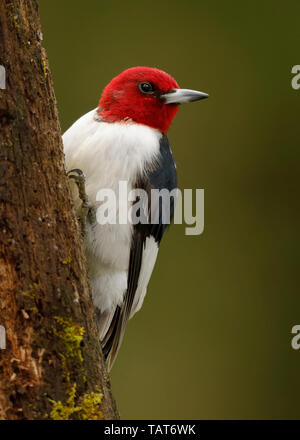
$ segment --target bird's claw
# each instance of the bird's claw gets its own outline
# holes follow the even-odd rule
[[[74,168],[67,172],[67,176],[75,181],[78,188],[79,196],[82,202],[79,219],[81,230],[82,235],[85,236],[87,219],[91,224],[95,222],[95,218],[96,218],[94,209],[93,205],[89,201],[85,187],[85,176],[82,170]]]
[[[73,177],[76,178],[76,177],[80,176],[84,176],[84,174],[82,170],[80,169],[75,168],[73,169],[72,169],[67,172],[67,176],[69,177]],[[77,176],[75,175],[70,175],[70,173],[74,173],[72,172],[77,173]]]

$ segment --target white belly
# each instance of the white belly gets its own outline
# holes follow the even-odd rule
[[[86,191],[90,202],[96,207],[100,204],[95,200],[99,189],[111,189],[115,191],[116,199],[118,205],[118,190],[120,181],[127,181],[129,192],[138,174],[143,172],[146,164],[150,164],[155,161],[159,153],[159,140],[161,136],[160,132],[140,124],[130,123],[107,123],[96,120],[96,112],[94,109],[75,122],[63,136],[64,148],[66,160],[66,169],[78,168],[82,170],[86,178]],[[132,235],[132,224],[118,224],[118,212],[117,215],[117,225],[103,225],[97,224],[89,226],[85,239],[85,245],[94,304],[102,311],[114,309],[117,304],[121,306],[127,286],[127,274]],[[139,298],[144,296],[146,291],[145,280],[150,281],[148,276],[143,275],[143,288],[138,289],[135,301],[136,307],[141,306]],[[72,189],[76,209],[80,209],[81,203],[78,197],[77,189],[74,184]]]

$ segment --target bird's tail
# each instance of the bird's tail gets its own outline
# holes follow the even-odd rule
[[[110,371],[116,358],[122,342],[125,331],[127,320],[125,322],[122,309],[118,306],[116,306],[114,313],[106,314],[108,313],[101,313],[97,308],[97,314],[100,331],[100,337],[102,349],[106,362],[107,366],[107,370]]]

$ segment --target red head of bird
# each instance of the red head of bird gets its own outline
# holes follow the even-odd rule
[[[99,103],[98,114],[104,121],[111,122],[120,122],[128,119],[141,124],[157,129],[166,134],[171,123],[178,110],[178,104],[205,98],[209,95],[204,93],[187,89],[180,89],[178,83],[170,75],[163,71],[155,68],[143,67],[134,67],[126,70],[111,80],[109,84],[104,89]]]

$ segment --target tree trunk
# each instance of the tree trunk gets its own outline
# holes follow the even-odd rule
[[[0,69],[0,284],[0,324],[2,332],[2,348],[0,352],[0,419],[118,419],[118,414],[112,396],[97,334],[97,327],[88,284],[83,246],[71,199],[67,178],[65,174],[61,135],[52,83],[45,52],[41,45],[42,36],[36,0],[0,0],[0,65],[4,66],[6,73],[6,86],[4,82],[4,68]],[[6,349],[2,349],[4,328],[6,333]]]

